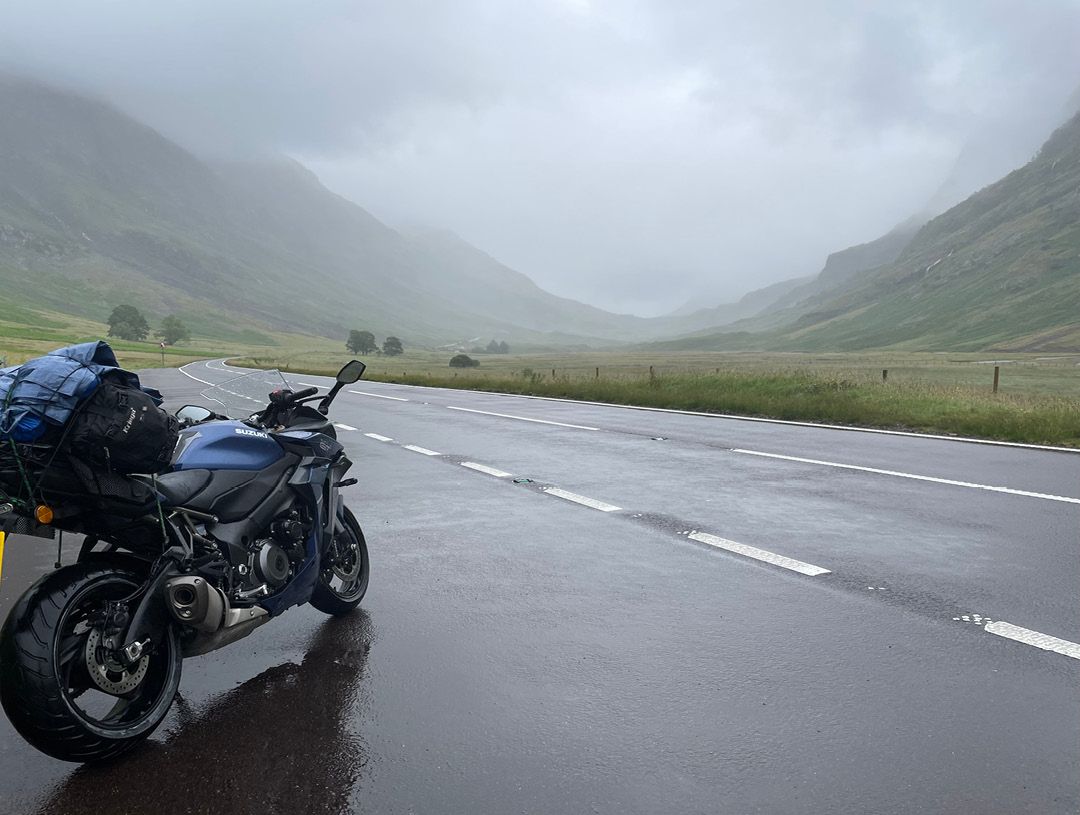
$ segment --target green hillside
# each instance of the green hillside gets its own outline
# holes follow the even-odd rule
[[[117,302],[131,302],[154,317],[178,312],[196,334],[256,344],[283,330],[337,338],[358,326],[382,335],[394,333],[413,343],[440,343],[479,336],[505,338],[520,346],[598,343],[673,333],[674,325],[654,325],[644,319],[610,313],[546,293],[525,277],[454,237],[432,234],[406,236],[386,226],[357,205],[327,190],[304,167],[285,159],[234,164],[209,164],[106,104],[20,79],[0,77],[0,285],[5,302],[101,321]]]
[[[878,348],[1080,350],[1080,119],[1078,115],[1052,135],[1034,160],[927,223],[910,239],[893,262],[856,274],[768,315],[767,325],[759,318],[738,323],[726,331],[702,334],[658,344],[669,349],[746,349],[850,350]]]

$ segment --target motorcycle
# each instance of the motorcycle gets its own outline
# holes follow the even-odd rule
[[[294,392],[278,372],[255,372],[207,390],[203,396],[223,407],[225,414],[189,404],[175,412],[182,427],[169,470],[155,475],[111,476],[92,500],[75,489],[53,488],[49,505],[38,506],[33,518],[14,518],[12,505],[0,505],[0,529],[43,535],[56,529],[84,534],[77,561],[47,574],[19,597],[0,632],[0,702],[13,726],[32,746],[58,759],[90,763],[114,758],[136,747],[164,720],[178,690],[183,659],[212,651],[244,638],[291,607],[306,603],[330,615],[346,615],[360,604],[369,583],[368,551],[361,527],[339,493],[357,480],[345,477],[351,464],[326,414],[342,387],[360,380],[366,365],[355,359],[340,370],[333,387],[321,397],[316,387]],[[255,387],[264,394],[273,385],[267,405],[250,414]]]

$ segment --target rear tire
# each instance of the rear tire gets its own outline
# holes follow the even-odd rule
[[[335,537],[328,548],[319,577],[310,599],[310,604],[317,609],[331,615],[342,616],[354,610],[361,602],[366,592],[369,580],[369,563],[366,543],[361,529],[353,514],[347,507],[343,507],[344,530]]]
[[[94,762],[112,759],[134,748],[151,734],[168,712],[180,682],[182,655],[175,629],[169,625],[141,661],[127,671],[99,662],[94,646],[101,634],[93,625],[94,613],[105,601],[125,598],[142,585],[142,578],[132,571],[109,564],[89,562],[67,566],[38,581],[19,598],[0,632],[0,704],[17,731],[33,746],[56,759],[77,762]]]

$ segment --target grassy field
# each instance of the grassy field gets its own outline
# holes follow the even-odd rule
[[[458,371],[447,366],[450,354],[416,351],[397,357],[367,356],[370,380],[548,396],[606,402],[910,430],[1080,447],[1080,356],[901,353],[857,354],[671,353],[663,354],[591,353],[532,355],[474,355],[482,366]],[[344,353],[308,352],[256,355],[236,360],[236,364],[332,375],[350,356]],[[991,392],[995,364],[1000,367],[1000,393]],[[882,382],[882,370],[888,370],[888,381]]]
[[[153,367],[176,367],[195,360],[237,355],[282,353],[283,348],[296,349],[299,353],[328,354],[338,345],[327,340],[284,334],[272,336],[277,345],[247,345],[198,338],[164,350],[164,359],[157,341],[131,342],[107,337],[107,325],[65,314],[37,311],[5,305],[0,310],[0,359],[6,360],[6,365],[15,365],[63,346],[102,339],[106,339],[114,350],[121,365],[132,370]]]
[[[457,370],[447,367],[451,352],[414,350],[397,357],[369,355],[367,378],[384,381],[788,419],[903,429],[1080,447],[1080,355],[1012,355],[900,353],[830,354],[686,352],[644,353],[594,352],[511,355],[476,354],[479,368]],[[183,365],[192,360],[228,356],[241,365],[331,375],[352,356],[331,340],[275,334],[275,345],[241,345],[197,339],[165,350],[164,360],[155,342],[111,341],[122,365],[130,369]],[[64,315],[6,309],[0,322],[0,356],[13,365],[63,345],[103,338],[106,326]],[[991,392],[995,364],[1000,367],[1000,392]]]

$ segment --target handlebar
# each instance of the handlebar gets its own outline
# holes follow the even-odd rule
[[[318,388],[312,387],[296,392],[286,389],[282,389],[276,390],[269,394],[270,403],[273,405],[284,406],[298,402],[306,398],[316,395],[318,392]]]

